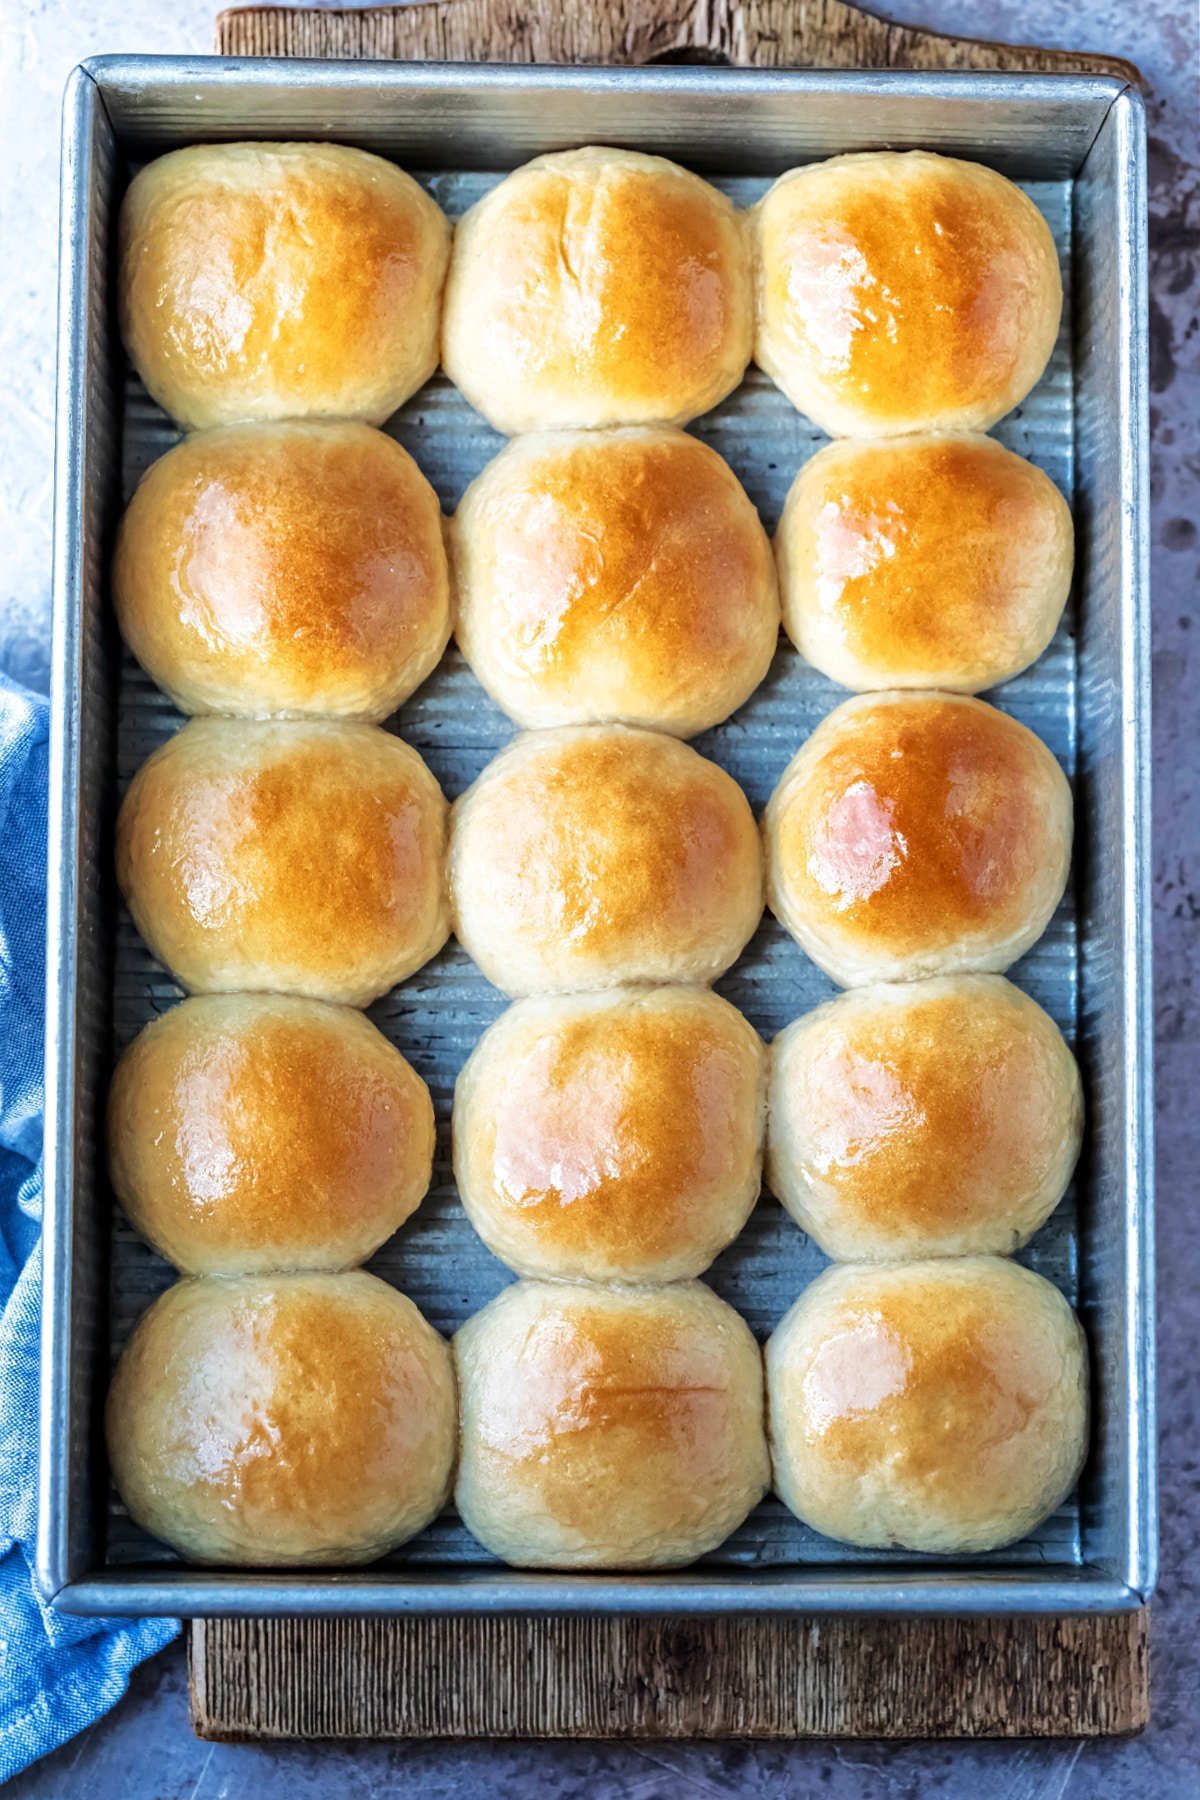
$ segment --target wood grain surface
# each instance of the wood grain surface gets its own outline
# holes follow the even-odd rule
[[[351,10],[243,7],[219,15],[216,46],[223,54],[358,59],[637,64],[687,53],[741,65],[853,69],[892,68],[1105,73],[1136,83],[1140,78],[1134,65],[1115,57],[955,38],[890,23],[843,0],[608,0],[603,4],[526,0],[427,0],[424,4]]]
[[[423,1619],[225,1620],[196,1623],[191,1637],[190,1684],[194,1728],[208,1738],[598,1738],[1104,1736],[1135,1731],[1148,1719],[1148,1614],[1142,1612],[1105,1619],[733,1619],[701,1620],[507,1617]]]
[[[828,1738],[1109,1736],[1140,1730],[1149,1719],[1148,1611],[1106,1618],[1040,1619],[823,1618],[649,1619],[526,1617],[197,1621],[190,1635],[190,1693],[194,1728],[209,1739],[362,1738]],[[609,0],[608,5],[539,3],[534,0],[430,0],[427,4],[348,11],[247,7],[220,14],[216,48],[227,55],[629,64],[686,57],[760,66],[1084,71],[1140,80],[1133,65],[1116,58],[956,39],[891,24],[839,0]]]

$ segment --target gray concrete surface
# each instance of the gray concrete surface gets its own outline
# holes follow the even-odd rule
[[[72,1744],[11,1784],[13,1800],[206,1800],[254,1794],[256,1800],[406,1796],[524,1796],[536,1785],[546,1800],[744,1795],[750,1800],[821,1793],[828,1800],[990,1794],[997,1800],[1189,1800],[1200,1795],[1200,1579],[1197,1438],[1200,1425],[1200,1236],[1196,1229],[1195,1179],[1200,1163],[1200,931],[1200,796],[1197,785],[1200,697],[1195,596],[1200,564],[1200,173],[1197,166],[1197,0],[976,0],[908,0],[875,7],[898,21],[959,33],[1104,50],[1134,59],[1148,77],[1151,148],[1155,826],[1154,884],[1157,1016],[1162,1582],[1154,1610],[1153,1725],[1131,1742],[1006,1745],[482,1745],[247,1748],[198,1744],[187,1726],[185,1656],[178,1646],[139,1672],[123,1705]],[[202,51],[211,45],[211,0],[0,0],[0,244],[0,663],[34,686],[45,683],[46,662],[58,106],[63,80],[74,61],[99,51]]]

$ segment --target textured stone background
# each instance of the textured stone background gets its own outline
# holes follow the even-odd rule
[[[1149,79],[1152,361],[1155,822],[1154,884],[1157,1016],[1162,1581],[1154,1609],[1154,1721],[1142,1738],[1124,1743],[949,1746],[545,1745],[289,1747],[274,1751],[199,1744],[187,1726],[184,1651],[177,1646],[137,1674],[125,1704],[85,1735],[11,1785],[10,1794],[92,1800],[211,1800],[254,1792],[257,1800],[305,1800],[305,1796],[524,1796],[535,1781],[547,1800],[576,1795],[642,1800],[689,1795],[792,1796],[819,1792],[831,1799],[991,1793],[998,1800],[1169,1800],[1200,1795],[1200,1620],[1200,1485],[1197,1474],[1200,1242],[1195,1223],[1195,1181],[1200,1162],[1198,963],[1200,802],[1196,779],[1200,713],[1193,625],[1200,560],[1200,287],[1200,171],[1197,167],[1197,0],[1152,0],[1134,9],[1124,0],[902,0],[875,8],[900,22],[967,34],[1097,49],[1133,58]],[[0,663],[33,687],[46,685],[58,111],[65,74],[83,56],[108,51],[176,52],[211,48],[211,0],[0,0],[0,245]]]

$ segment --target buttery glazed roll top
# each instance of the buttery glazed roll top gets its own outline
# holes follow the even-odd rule
[[[975,1553],[1009,1544],[1026,1535],[1064,1501],[1080,1474],[1088,1442],[1088,1363],[1083,1331],[1064,1297],[1044,1278],[1002,1258],[976,1257],[885,1266],[829,1268],[802,1294],[767,1345],[767,1372],[774,1483],[777,1494],[803,1522],[833,1538],[869,1547],[901,1547],[920,1552]]]
[[[121,809],[117,827],[117,874],[135,922],[150,949],[192,991],[271,990],[362,1006],[412,973],[440,949],[449,932],[444,880],[446,805],[436,782],[415,750],[374,726],[348,723],[274,723],[199,718],[159,749],[135,776]]]
[[[708,183],[665,159],[624,150],[594,147],[538,157],[508,177],[465,214],[457,227],[445,301],[442,355],[447,374],[494,426],[510,435],[547,428],[649,423],[682,423],[713,406],[740,381],[752,351],[753,315],[749,257],[743,227],[730,202]]]
[[[775,183],[752,213],[757,279],[756,360],[799,409],[830,435],[888,436],[926,429],[986,429],[1022,400],[1041,376],[1055,344],[1062,307],[1061,278],[1052,233],[1034,203],[1007,179],[986,167],[920,151],[849,154],[788,172]]]
[[[724,771],[674,739],[653,732],[598,726],[536,732],[519,737],[495,758],[453,808],[449,865],[456,934],[489,980],[511,995],[610,987],[626,982],[708,982],[733,963],[761,919],[761,853],[752,813],[739,787]]]
[[[945,694],[878,694],[849,699],[827,716],[786,769],[764,813],[768,903],[814,961],[845,987],[969,970],[1001,971],[1015,961],[1043,932],[1064,892],[1072,849],[1072,800],[1067,780],[1048,748],[1028,729],[983,701]]]
[[[450,227],[440,210],[409,176],[376,155],[329,143],[235,143],[178,149],[149,163],[132,181],[121,208],[119,298],[122,337],[133,363],[155,401],[188,428],[302,416],[357,418],[381,423],[433,373],[438,359],[440,301],[449,253]]]
[[[461,1395],[461,1444],[455,1501],[467,1526],[489,1550],[515,1566],[553,1568],[647,1568],[680,1566],[716,1547],[740,1524],[765,1491],[768,1477],[760,1352],[745,1322],[700,1282],[626,1290],[561,1283],[520,1282],[508,1288],[460,1330],[453,1342]]]
[[[246,1274],[275,1270],[337,1270],[363,1261],[413,1213],[429,1187],[434,1147],[434,1115],[427,1086],[380,1032],[355,1010],[281,995],[239,994],[189,999],[147,1025],[126,1052],[116,1071],[109,1099],[108,1144],[111,1180],[124,1209],[148,1241],[179,1268],[191,1274]]]
[[[523,438],[508,446],[467,490],[451,528],[457,604],[456,637],[478,678],[508,714],[527,727],[610,721],[655,727],[686,737],[717,723],[745,701],[767,672],[777,643],[779,612],[770,547],[755,510],[729,467],[713,451],[684,433],[662,427],[594,433],[554,433]]]
[[[455,1448],[455,1385],[449,1348],[406,1297],[364,1270],[344,1273],[182,1280],[166,1292],[141,1318],[119,1361],[107,1403],[107,1439],[114,1481],[134,1520],[195,1563],[256,1568],[355,1565],[375,1559],[424,1528],[448,1498]]]
[[[759,1193],[764,1113],[765,1052],[756,1031],[732,1006],[704,988],[624,988],[600,995],[538,997],[515,1004],[485,1033],[459,1076],[454,1101],[454,1166],[459,1192],[470,1220],[493,1252],[522,1274],[614,1281],[670,1280],[698,1274],[741,1229]]]
[[[932,433],[890,442],[828,444],[800,470],[789,494],[776,539],[785,628],[802,655],[823,673],[853,689],[919,687],[974,692],[1006,680],[1036,659],[1052,639],[1070,588],[1074,551],[1070,509],[1042,471],[983,435]]]
[[[152,465],[141,481],[120,528],[113,572],[114,600],[122,633],[143,667],[183,710],[273,716],[341,716],[377,720],[388,716],[431,671],[448,643],[450,624],[449,582],[438,499],[409,455],[385,435],[359,423],[288,423],[209,431],[189,438]]]
[[[866,987],[839,996],[795,1022],[776,1038],[770,1056],[768,1186],[828,1255],[842,1262],[1012,1251],[1030,1238],[1060,1201],[1079,1153],[1083,1094],[1077,1066],[1055,1023],[1032,1000],[999,975],[958,975],[911,983]]]

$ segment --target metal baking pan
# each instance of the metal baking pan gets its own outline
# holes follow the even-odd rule
[[[1108,1611],[1138,1606],[1155,1582],[1148,828],[1148,672],[1144,119],[1139,98],[1117,81],[1074,77],[508,68],[119,57],[88,62],[71,77],[65,115],[57,487],[47,1049],[46,1250],[39,1566],[41,1586],[68,1613],[299,1614],[423,1611]],[[112,1360],[136,1315],[172,1278],[117,1213],[104,1174],[98,1122],[114,1057],[142,1024],[180,994],[140,943],[115,894],[111,871],[115,805],[134,768],[180,721],[119,647],[106,595],[113,525],[138,475],[177,435],[126,368],[113,326],[112,241],[116,205],[133,168],[178,144],[250,137],[332,138],[380,151],[414,172],[456,214],[504,171],[540,152],[598,140],[663,153],[699,169],[744,203],[791,165],[853,148],[922,146],[984,160],[1027,185],[1053,227],[1069,296],[1060,341],[1043,382],[997,434],[1046,469],[1073,501],[1080,549],[1075,589],[1062,629],[1040,663],[992,697],[1043,735],[1074,781],[1079,827],[1074,881],[1048,933],[1013,972],[1075,1042],[1088,1087],[1089,1133],[1075,1188],[1024,1256],[1076,1302],[1092,1347],[1095,1405],[1093,1451],[1078,1493],[1030,1538],[1004,1552],[965,1560],[858,1551],[817,1537],[770,1500],[720,1550],[681,1574],[571,1576],[512,1572],[485,1555],[452,1513],[384,1563],[348,1575],[193,1572],[129,1521],[108,1482],[99,1423]],[[431,1084],[441,1129],[433,1190],[416,1216],[372,1262],[449,1331],[511,1279],[476,1238],[457,1203],[447,1153],[452,1079],[482,1028],[504,1005],[455,945],[372,1012]],[[698,741],[762,804],[796,747],[840,695],[784,645],[763,688],[734,720]],[[787,486],[818,434],[753,370],[739,391],[693,427],[729,460],[773,529]],[[451,796],[460,792],[512,731],[453,652],[393,723],[425,756]],[[766,1196],[739,1240],[709,1276],[763,1338],[824,1259]],[[445,379],[436,378],[390,422],[450,507],[500,443]],[[721,988],[767,1036],[830,993],[827,980],[769,919]]]

